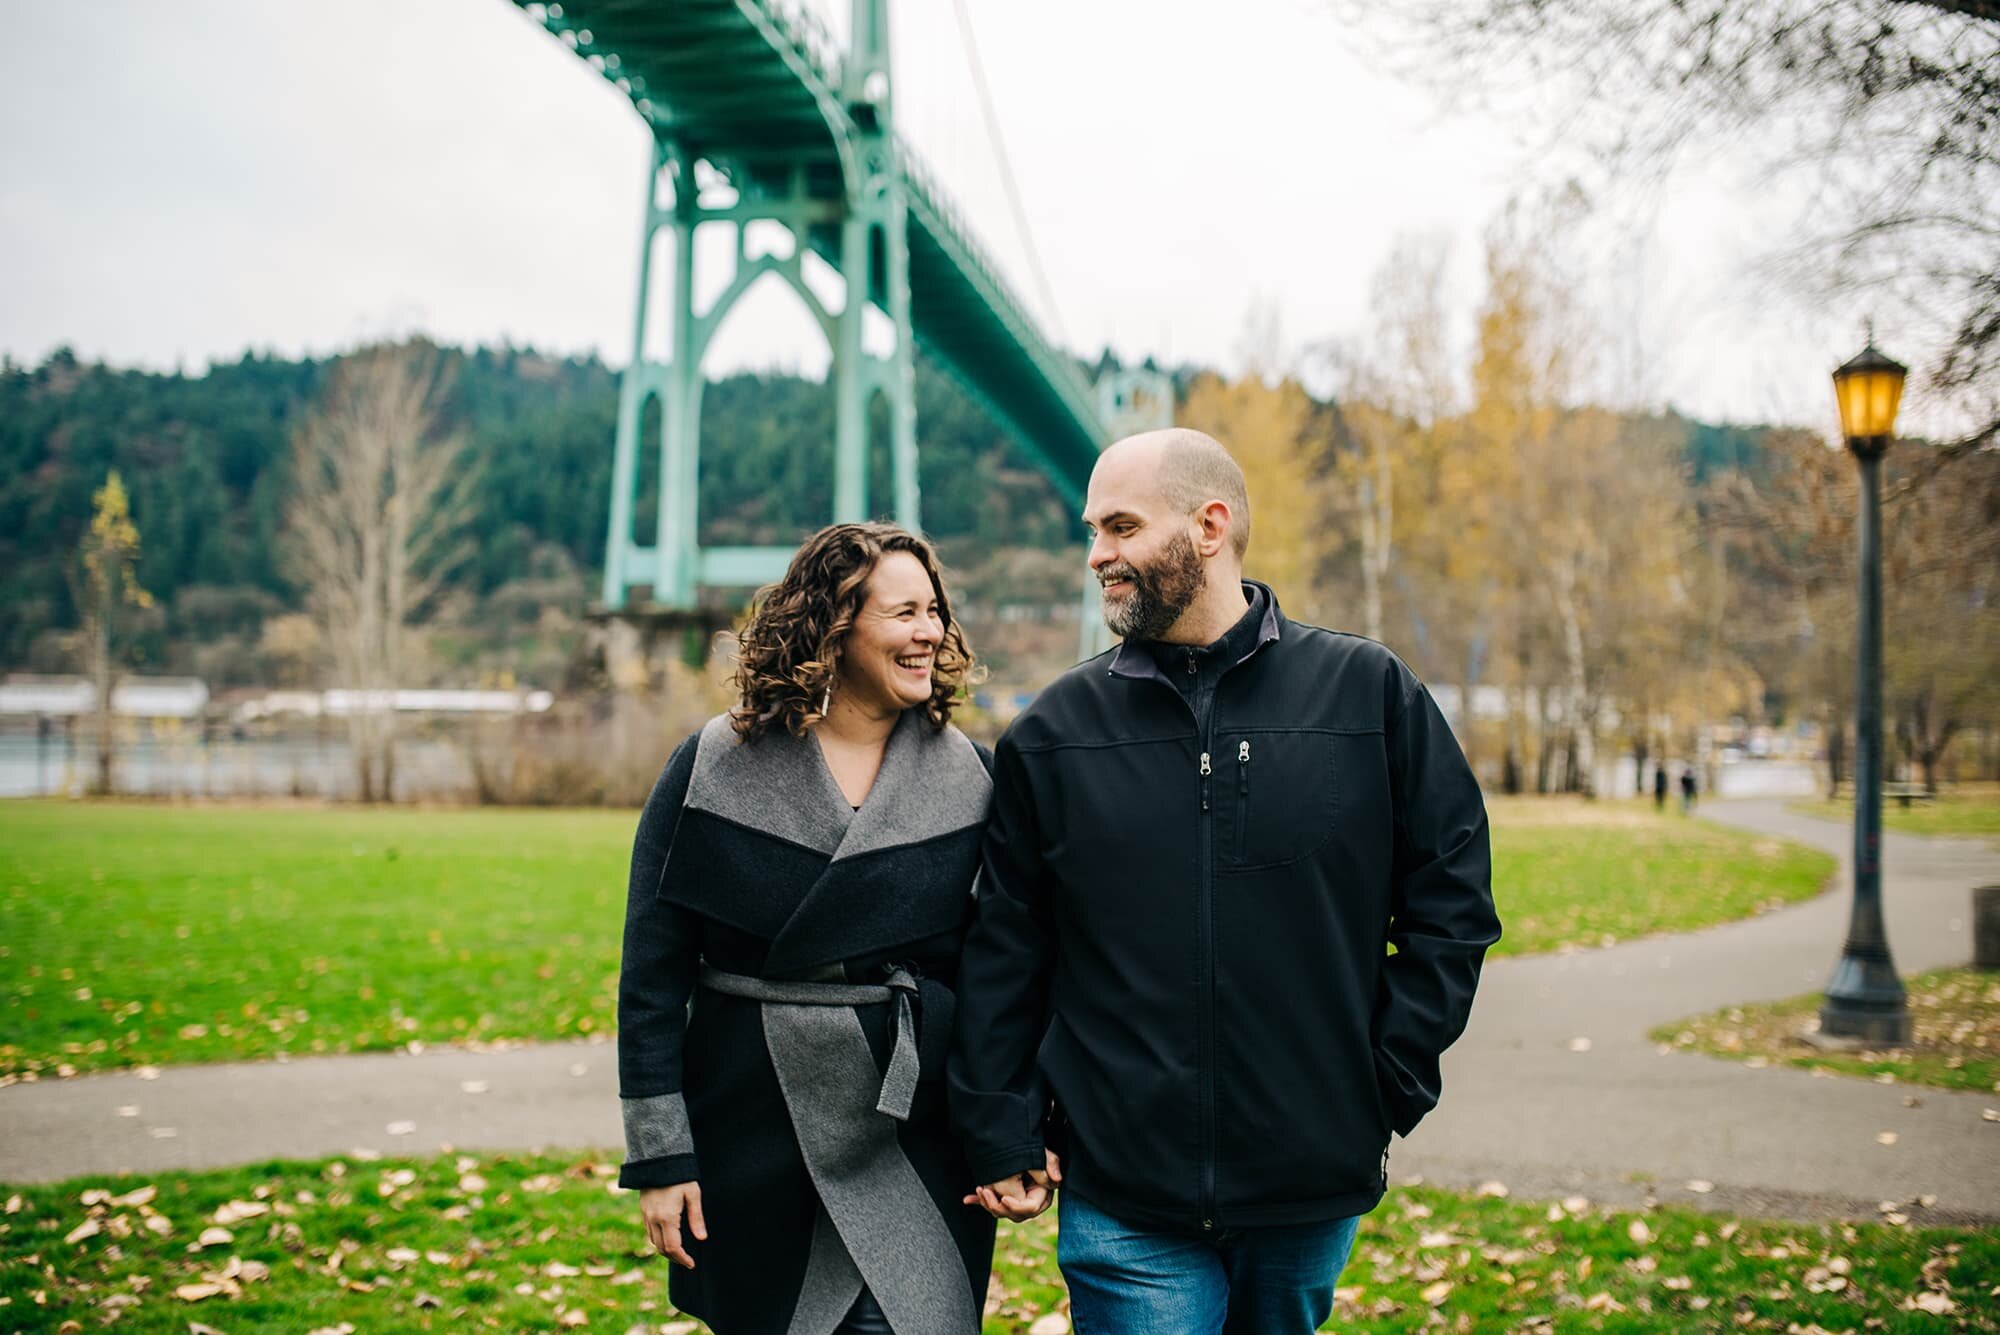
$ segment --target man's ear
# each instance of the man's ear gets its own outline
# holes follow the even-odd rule
[[[1227,546],[1233,516],[1227,503],[1220,499],[1214,499],[1195,511],[1193,517],[1197,526],[1197,548],[1203,559],[1212,559]]]

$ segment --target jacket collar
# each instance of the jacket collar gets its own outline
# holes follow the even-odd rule
[[[1245,579],[1242,584],[1249,607],[1241,620],[1215,642],[1196,651],[1201,654],[1234,653],[1220,669],[1224,673],[1248,660],[1266,645],[1281,638],[1285,619],[1273,591],[1262,582]],[[1108,669],[1111,675],[1134,679],[1155,679],[1172,684],[1172,680],[1162,670],[1158,661],[1158,641],[1123,641],[1114,653]],[[1170,652],[1185,652],[1185,646],[1165,646]]]
[[[746,744],[737,738],[727,714],[716,717],[702,730],[685,805],[794,843],[837,861],[904,844],[916,843],[984,821],[992,782],[971,743],[955,727],[933,730],[920,709],[906,710],[890,736],[875,783],[858,811],[847,803],[827,767],[815,734],[797,738],[781,730]]]

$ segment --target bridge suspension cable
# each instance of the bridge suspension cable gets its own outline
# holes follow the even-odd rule
[[[978,97],[989,142],[997,163],[1016,229],[1048,319],[1059,344],[1068,348],[1069,340],[1030,229],[1017,183],[1000,129],[982,63],[966,0],[953,0],[957,23]]]

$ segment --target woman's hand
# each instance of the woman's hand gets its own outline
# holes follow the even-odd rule
[[[997,1219],[1024,1222],[1044,1212],[1055,1201],[1054,1187],[1063,1181],[1060,1157],[1050,1151],[1045,1151],[1045,1169],[1014,1175],[998,1182],[979,1186],[962,1199],[964,1204],[978,1204]]]
[[[699,1184],[691,1181],[664,1187],[644,1189],[640,1193],[640,1206],[649,1241],[657,1251],[683,1267],[694,1269],[695,1262],[683,1245],[682,1216],[685,1211],[688,1227],[695,1239],[705,1241],[708,1236],[702,1212],[701,1195]]]

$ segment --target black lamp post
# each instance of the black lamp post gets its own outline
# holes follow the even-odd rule
[[[1904,1045],[1911,1035],[1906,993],[1892,961],[1882,915],[1880,873],[1882,752],[1882,619],[1880,521],[1880,459],[1891,441],[1907,368],[1880,353],[1871,342],[1867,349],[1832,373],[1846,446],[1857,459],[1860,475],[1858,642],[1855,796],[1854,894],[1848,935],[1820,1009],[1822,1036],[1884,1047]]]

